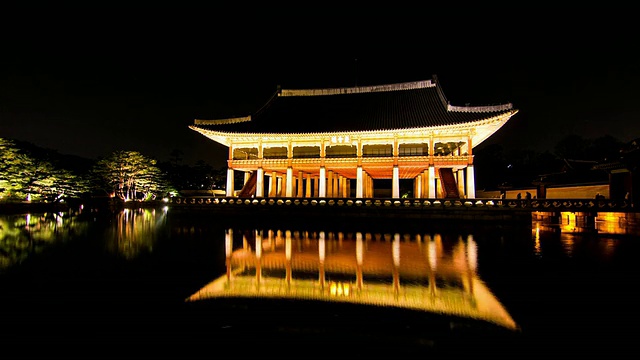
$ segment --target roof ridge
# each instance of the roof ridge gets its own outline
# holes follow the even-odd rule
[[[253,113],[257,115],[266,110],[275,100],[279,95],[281,90],[279,85],[277,88],[277,89],[263,105],[256,111]]]
[[[451,105],[447,99],[441,86],[439,80],[438,82],[437,77],[434,73],[433,77],[437,91],[439,97],[445,107],[446,107],[447,111],[456,112],[470,113],[475,112],[493,112],[504,111],[513,109],[513,104],[511,103],[492,105],[468,106],[457,106]]]
[[[510,110],[513,108],[513,104],[509,103],[505,104],[496,105],[478,106],[456,106],[447,104],[447,111],[458,112],[495,112],[499,111]]]
[[[222,119],[208,120],[196,119],[194,120],[194,124],[199,125],[218,125],[231,124],[244,122],[249,121],[251,121],[251,116],[247,116],[243,117],[238,117]]]
[[[448,108],[449,104],[449,102],[446,97],[442,88],[439,81],[438,80],[437,75],[433,74],[433,79],[435,83],[437,93],[444,106]]]
[[[431,80],[423,80],[418,81],[378,85],[349,87],[333,88],[303,89],[281,89],[278,95],[283,97],[292,96],[321,96],[328,95],[351,94],[382,92],[405,90],[410,90],[426,88],[436,86]]]

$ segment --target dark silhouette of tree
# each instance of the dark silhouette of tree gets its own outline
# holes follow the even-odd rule
[[[620,157],[620,149],[624,148],[624,143],[613,137],[609,135],[606,135],[592,140],[588,147],[585,155],[586,159],[594,160],[599,162],[615,160]]]
[[[158,166],[174,188],[180,190],[196,190],[209,191],[217,189],[224,189],[226,182],[226,168],[216,169],[202,160],[198,160],[194,166],[180,164],[171,160],[167,162],[160,163]]]
[[[476,188],[481,189],[494,189],[502,183],[507,182],[506,174],[508,164],[505,156],[505,152],[503,146],[499,144],[493,144],[475,151],[474,162],[474,166],[476,182]]]
[[[578,182],[601,181],[606,178],[605,173],[591,170],[595,164],[619,158],[623,143],[608,135],[592,139],[585,139],[577,135],[570,135],[560,140],[555,146],[553,151],[538,152],[525,149],[512,149],[507,151],[499,144],[494,144],[474,151],[474,160],[476,175],[476,187],[480,189],[493,190],[500,188],[523,187],[530,186],[535,182],[543,181],[554,182]]]
[[[184,154],[183,150],[175,149],[171,151],[170,156],[170,161],[169,159],[170,164],[174,167],[178,167],[182,165],[183,161]]]

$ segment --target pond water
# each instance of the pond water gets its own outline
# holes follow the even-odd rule
[[[83,208],[62,212],[0,215],[0,304],[3,308],[0,343],[15,358],[43,357],[80,358],[186,358],[246,355],[285,358],[407,356],[494,358],[586,357],[625,358],[635,339],[636,288],[639,278],[636,267],[640,233],[618,217],[601,216],[589,229],[572,222],[570,214],[558,226],[532,221],[531,227],[475,223],[442,224],[426,222],[398,225],[394,221],[351,224],[348,220],[322,219],[306,222],[259,223],[253,219],[226,218],[203,211],[163,209],[126,209],[118,213]]]

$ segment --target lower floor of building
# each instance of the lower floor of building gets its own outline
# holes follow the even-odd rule
[[[473,164],[462,167],[440,167],[430,166],[411,176],[401,166],[392,166],[390,170],[391,174],[390,178],[382,177],[375,177],[361,166],[356,166],[353,177],[346,176],[342,173],[326,167],[319,167],[317,173],[306,172],[289,167],[283,172],[266,170],[262,168],[251,170],[236,170],[228,167],[227,173],[226,196],[232,196],[248,198],[255,197],[319,198],[326,197],[359,198],[400,198],[404,197],[417,198],[475,198],[475,185]],[[239,171],[243,176],[236,176]]]

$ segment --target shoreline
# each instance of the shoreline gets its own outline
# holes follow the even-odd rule
[[[116,212],[126,208],[156,208],[165,204],[161,201],[137,202],[129,202],[115,201],[111,199],[93,199],[85,201],[79,200],[74,200],[67,202],[46,203],[40,202],[0,202],[0,214],[17,214],[33,212],[65,212],[80,207],[96,209],[108,209],[111,211]]]

